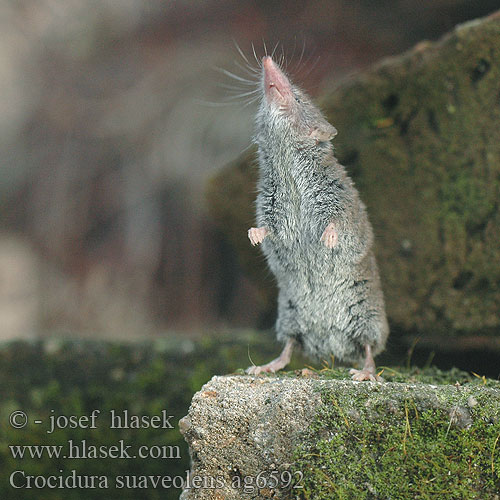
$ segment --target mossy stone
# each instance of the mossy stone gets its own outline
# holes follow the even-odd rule
[[[384,287],[390,321],[399,330],[410,332],[418,330],[427,340],[440,344],[450,337],[469,337],[480,333],[490,347],[500,348],[500,87],[500,13],[462,25],[436,43],[421,43],[407,54],[386,60],[375,67],[340,83],[323,97],[320,103],[328,118],[340,132],[333,142],[339,158],[354,179],[368,210],[376,235],[376,251]],[[263,303],[273,308],[275,292],[260,254],[247,243],[246,231],[253,223],[256,170],[254,163],[255,152],[250,152],[211,179],[208,190],[211,209],[237,250],[243,264],[262,291]]]

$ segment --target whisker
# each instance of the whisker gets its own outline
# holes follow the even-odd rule
[[[280,61],[279,63],[280,67],[285,69],[286,70],[285,62],[285,58],[284,49],[282,45],[282,49],[280,57]]]
[[[260,93],[260,89],[256,89],[249,91],[245,91],[245,89],[240,89],[222,85],[218,86],[221,88],[226,92],[228,92],[234,95],[238,95],[243,96],[252,95]]]
[[[210,101],[202,99],[194,99],[194,102],[200,105],[210,107],[222,107],[233,106],[236,104],[243,108],[247,106],[252,104],[260,99],[260,95],[252,95],[249,99],[245,99],[239,100],[242,96],[226,96],[220,101]]]
[[[218,70],[225,74],[225,75],[235,79],[243,83],[248,84],[254,85],[255,83],[254,81],[241,77],[229,71],[222,68],[218,68]]]
[[[242,65],[236,61],[234,61],[235,65],[252,77],[256,77],[254,76],[260,74],[260,71],[252,67],[246,67]]]
[[[219,107],[230,106],[236,104],[233,102],[221,102],[209,101],[201,99],[194,99],[194,103],[209,107]]]
[[[253,78],[254,74],[260,74],[260,63],[256,55],[255,50],[252,43],[252,47],[255,59],[258,65],[257,68],[253,66],[249,60],[235,40],[233,39],[235,45],[245,64],[243,65],[237,61],[234,61],[236,65],[245,71],[249,73],[254,73],[251,75]]]
[[[239,89],[243,91],[247,91],[253,88],[258,88],[259,86],[259,82],[255,81],[250,84],[250,83],[243,82],[230,80],[231,81],[227,81],[221,82],[219,84],[220,86],[224,86],[226,89],[231,88],[235,89]]]
[[[258,101],[259,99],[259,97],[252,99],[247,101],[247,102],[242,105],[242,108],[244,108]]]
[[[279,41],[278,41],[275,46],[271,54],[271,58],[274,59],[274,55],[277,48],[279,44]]]
[[[241,82],[237,81],[235,82],[231,81],[229,82],[218,82],[218,86],[223,88],[226,89],[235,89],[245,91],[249,90],[249,87],[253,87],[257,88],[258,84],[258,82],[254,82],[252,86],[248,83]]]
[[[297,45],[297,35],[295,35],[294,38],[294,44],[291,56],[290,55],[290,60],[293,60],[293,56],[294,57]]]
[[[319,54],[316,60],[311,66],[305,74],[304,77],[309,75],[314,68],[315,68],[319,61],[321,57]]]
[[[302,67],[307,68],[309,68],[307,72],[304,76],[310,75],[309,74],[314,66],[314,65],[311,68],[309,65],[310,62],[312,57],[314,57],[313,53],[311,52],[308,56],[303,62]],[[316,62],[315,64],[317,64],[317,60]]]
[[[305,49],[305,39],[303,39],[303,45],[300,57],[298,62],[295,64],[294,69],[299,69],[304,55]]]
[[[253,142],[251,140],[250,142],[240,153],[240,155],[247,151],[248,150],[253,146]]]
[[[266,57],[268,55],[267,48],[264,38],[261,40],[263,41],[263,45]]]
[[[282,67],[286,72],[286,62],[285,51],[283,47],[282,48],[280,58],[280,62]]]
[[[249,64],[245,64],[245,65],[241,67],[246,67],[247,69],[248,70],[255,73],[259,73],[260,71],[260,65],[258,66],[253,65]]]
[[[260,89],[256,89],[256,90],[248,92],[246,92],[229,96],[229,98],[234,99],[242,97],[251,96],[255,95],[260,94]]]
[[[250,63],[238,44],[234,38],[233,39],[233,43],[235,44],[236,48],[237,49],[239,53],[249,66],[251,66]]]
[[[253,54],[257,63],[260,68],[261,64],[261,63],[258,58],[256,54],[255,48],[253,42],[252,43],[252,48]]]

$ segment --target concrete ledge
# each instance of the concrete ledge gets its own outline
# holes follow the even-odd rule
[[[451,385],[391,382],[380,383],[356,382],[346,379],[329,379],[330,374],[317,373],[305,370],[306,376],[270,376],[254,377],[239,375],[213,377],[193,398],[188,415],[180,420],[180,428],[190,448],[192,487],[184,490],[181,500],[273,498],[347,499],[412,498],[465,498],[498,499],[500,484],[500,382],[477,379]],[[346,371],[332,372],[335,377],[346,377]]]

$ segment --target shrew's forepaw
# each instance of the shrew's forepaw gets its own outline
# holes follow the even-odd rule
[[[325,229],[320,239],[326,247],[331,249],[335,247],[338,241],[338,234],[335,227],[334,223],[329,223]]]
[[[252,245],[254,246],[258,244],[263,243],[262,242],[268,234],[268,229],[265,227],[262,227],[258,228],[250,228],[248,231],[248,236]]]

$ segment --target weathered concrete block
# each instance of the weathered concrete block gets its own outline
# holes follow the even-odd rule
[[[180,429],[190,446],[192,487],[184,490],[181,500],[270,498],[345,499],[404,499],[425,498],[498,499],[500,489],[500,382],[466,378],[462,372],[434,373],[435,384],[421,383],[409,376],[387,371],[388,378],[407,382],[360,383],[345,379],[329,379],[324,376],[348,377],[347,370],[310,372],[307,377],[275,376],[216,376],[194,396],[188,415],[180,420]],[[441,383],[457,380],[455,385]],[[419,376],[425,381],[433,377]]]
[[[334,141],[338,156],[356,182],[366,205],[376,233],[376,249],[386,297],[388,315],[393,325],[407,332],[418,330],[437,340],[458,334],[464,337],[481,333],[484,345],[500,346],[500,150],[500,12],[487,18],[460,26],[437,43],[422,43],[405,55],[389,59],[369,70],[341,83],[320,100],[329,120],[340,132]],[[246,267],[262,289],[264,299],[270,302],[273,292],[270,281],[265,279],[264,263],[257,251],[248,244],[245,230],[253,224],[256,170],[252,165],[254,153],[249,153],[234,164],[227,167],[209,182],[208,193],[213,214],[222,224]]]

